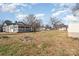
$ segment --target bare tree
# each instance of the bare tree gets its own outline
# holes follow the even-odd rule
[[[24,23],[30,25],[32,28],[33,32],[35,32],[40,28],[41,24],[41,19],[37,19],[37,17],[33,15],[29,15],[25,17],[27,18],[24,19]]]
[[[47,29],[51,29],[51,26],[47,24],[45,27]]]
[[[0,19],[0,31],[2,32],[3,31],[2,28],[4,21],[5,20]]]
[[[58,27],[58,25],[62,24],[61,20],[56,17],[54,17],[52,18],[51,16],[50,20],[52,25],[54,29],[57,29]]]

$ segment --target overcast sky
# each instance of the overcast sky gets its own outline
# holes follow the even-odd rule
[[[26,3],[22,4],[24,3],[20,4],[22,3],[18,4],[19,3],[14,4],[10,3],[12,4],[8,3],[9,4],[4,3],[6,4],[0,4],[0,19],[4,20],[7,19],[14,21],[17,20],[21,20],[26,16],[30,14],[34,14],[36,17],[41,18],[44,24],[50,24],[49,20],[51,16],[52,17],[57,17],[61,19],[62,19],[62,21],[66,24],[68,24],[68,20],[69,21],[77,20],[77,18],[73,16],[72,12],[71,11],[72,7],[73,7],[76,5],[71,3],[70,4],[66,3],[67,4],[61,3],[51,3],[53,4],[49,3],[39,3],[33,4],[35,3],[28,4]]]

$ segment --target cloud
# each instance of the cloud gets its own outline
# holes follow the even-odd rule
[[[77,4],[72,8],[72,12],[75,16],[79,17],[79,3],[75,3]]]
[[[58,6],[62,8],[71,8],[75,6],[75,3],[60,3]]]
[[[71,13],[71,7],[75,5],[74,4],[70,4],[70,5],[67,3],[63,3],[59,4],[54,4],[57,6],[51,10],[52,13],[52,17],[53,15],[54,17],[62,15],[67,13]]]
[[[20,12],[20,10],[17,10],[17,6],[20,6],[25,7],[29,5],[25,3],[12,3],[14,4],[10,3],[3,3],[5,4],[0,4],[1,7],[0,8],[1,10],[0,11],[4,12],[8,12],[12,13],[13,12],[18,12],[16,11]]]
[[[74,16],[71,14],[72,15],[67,15],[63,18],[69,21],[77,21],[78,19],[78,18]]]
[[[70,22],[77,21],[79,19],[77,18],[76,17],[72,15],[72,11],[70,10],[76,5],[74,4],[68,3],[70,4],[66,3],[62,3],[60,4],[56,4],[56,7],[51,10],[52,13],[52,17],[57,17],[62,19],[65,24],[68,24]]]
[[[53,13],[52,14],[53,18],[54,17],[61,15],[61,14],[66,12],[68,10],[61,10],[57,11]]]
[[[56,13],[57,16],[59,12],[60,13],[64,11],[72,12],[70,10],[75,6],[75,2],[74,4],[72,3],[60,3],[58,4],[54,4],[55,6],[55,8],[52,8],[51,12],[54,13]]]
[[[76,10],[74,13],[75,16],[79,17],[79,10]]]
[[[28,15],[24,14],[17,14],[16,17],[18,20],[22,20]]]
[[[54,8],[50,11],[53,12],[58,11]]]
[[[0,4],[1,7],[3,4]]]
[[[35,16],[39,18],[40,17],[44,17],[46,15],[42,13],[40,13],[35,15]]]
[[[5,12],[13,12],[16,8],[16,6],[12,4],[3,4],[2,7],[2,11]]]

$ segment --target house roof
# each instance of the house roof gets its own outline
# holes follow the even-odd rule
[[[23,28],[26,27],[32,27],[29,25],[25,24],[22,22],[16,22],[18,23],[13,23],[7,24],[7,26],[12,25],[19,25],[17,26]]]

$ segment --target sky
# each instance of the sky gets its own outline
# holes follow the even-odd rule
[[[31,14],[33,14],[38,18],[42,19],[43,24],[50,24],[50,17],[56,17],[60,19],[60,20],[66,24],[70,23],[69,22],[69,21],[73,21],[78,20],[77,17],[73,16],[71,9],[75,6],[75,3],[4,3],[0,4],[0,19],[5,20],[9,19],[7,20],[17,21],[15,20],[19,21],[24,19],[23,18]]]

